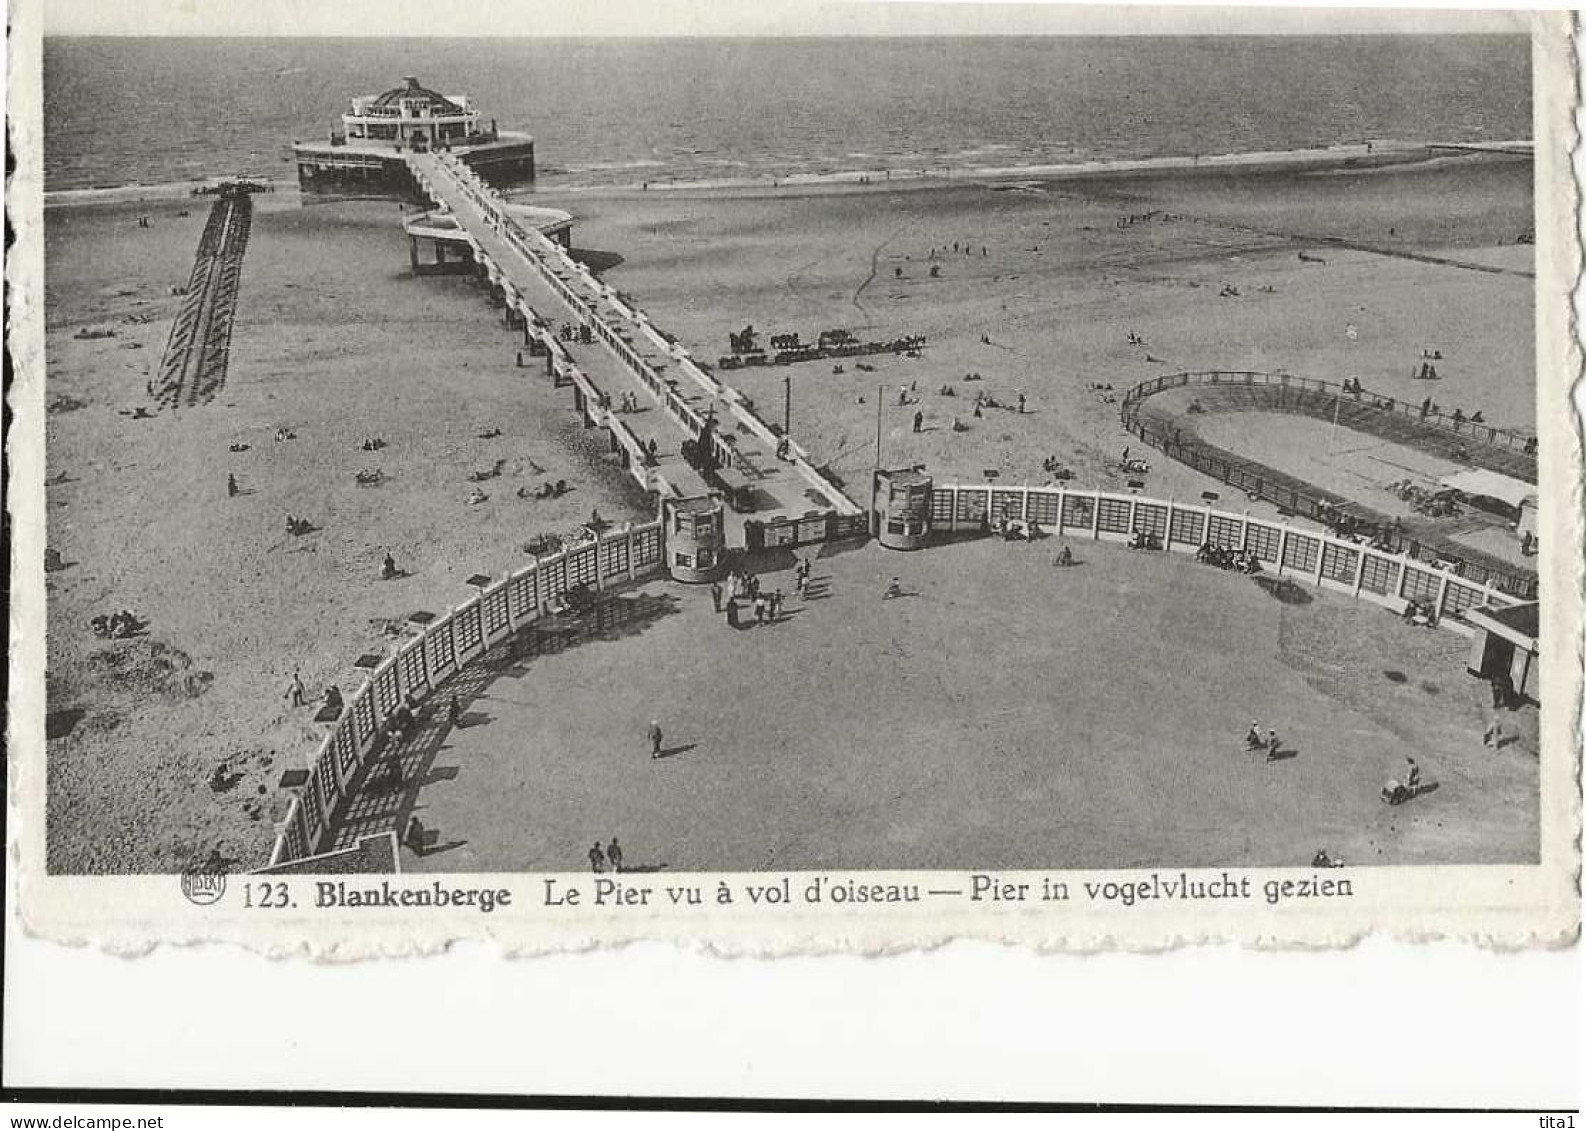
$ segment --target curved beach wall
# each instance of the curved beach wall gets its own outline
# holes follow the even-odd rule
[[[1419,407],[1364,390],[1357,394],[1337,383],[1282,374],[1234,371],[1206,371],[1171,374],[1139,383],[1124,394],[1119,413],[1128,432],[1168,455],[1253,497],[1264,499],[1293,514],[1325,524],[1327,515],[1338,510],[1337,497],[1280,471],[1215,447],[1194,436],[1182,436],[1171,412],[1151,412],[1144,402],[1162,392],[1199,386],[1220,396],[1236,393],[1248,399],[1241,407],[1254,411],[1288,412],[1330,421],[1337,412],[1346,427],[1533,483],[1537,481],[1535,438],[1519,432],[1430,412],[1423,417]],[[1514,597],[1528,600],[1537,597],[1536,573],[1448,543],[1419,540],[1402,531],[1385,529],[1380,534],[1395,555],[1446,566],[1458,577],[1478,587],[1497,588]]]
[[[508,640],[519,629],[550,614],[549,607],[561,595],[582,585],[594,590],[610,590],[662,571],[663,539],[659,520],[609,533],[540,559],[491,586],[405,641],[370,672],[365,685],[346,699],[344,709],[309,761],[309,777],[292,802],[268,862],[271,867],[315,856],[334,848],[336,815],[365,766],[381,755],[388,740],[388,721],[408,696],[421,704],[467,663]]]

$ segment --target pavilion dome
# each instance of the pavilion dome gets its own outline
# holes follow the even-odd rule
[[[406,77],[403,86],[388,90],[376,97],[370,105],[374,108],[396,107],[401,101],[421,101],[427,112],[433,116],[458,115],[464,113],[463,107],[441,95],[421,85],[416,77]]]

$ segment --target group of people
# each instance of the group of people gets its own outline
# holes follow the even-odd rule
[[[1437,612],[1433,602],[1416,599],[1407,601],[1402,614],[1403,621],[1414,625],[1428,627],[1436,627],[1437,621]]]
[[[642,411],[639,401],[635,393],[624,391],[621,396],[616,411],[621,414],[636,413]]]
[[[565,342],[576,342],[582,344],[591,344],[593,340],[593,332],[587,324],[574,325],[564,322],[559,326],[558,337]]]
[[[548,480],[544,481],[532,490],[525,486],[520,486],[517,491],[517,497],[522,498],[533,498],[539,500],[556,498],[567,493],[571,489],[565,480],[559,480],[553,482]]]
[[[612,837],[604,848],[599,841],[595,842],[587,854],[593,873],[598,874],[607,871],[608,864],[611,872],[620,873],[623,869],[623,851],[616,837]]]
[[[1275,727],[1269,727],[1264,736],[1258,720],[1253,720],[1245,736],[1244,745],[1247,752],[1264,751],[1268,762],[1277,760],[1281,746],[1280,739]]]
[[[1149,473],[1151,469],[1148,461],[1131,457],[1131,448],[1127,446],[1123,449],[1119,464],[1119,470],[1125,473],[1141,475]]]
[[[1213,542],[1207,542],[1197,549],[1196,560],[1201,563],[1214,565],[1222,569],[1248,574],[1254,574],[1260,570],[1259,560],[1256,555],[1242,548],[1227,547]]]
[[[1023,520],[1009,517],[1000,511],[989,523],[990,532],[1006,541],[1014,541],[1023,540],[1032,542],[1044,537],[1044,532],[1035,520]]]
[[[371,452],[383,449],[386,445],[385,441],[381,438],[377,437],[370,437],[364,439],[361,446],[361,450]]]
[[[310,521],[305,518],[288,514],[285,523],[287,533],[292,536],[301,536],[310,533],[315,529]]]
[[[91,629],[96,637],[108,639],[122,639],[133,635],[143,626],[137,617],[129,611],[122,610],[106,615],[97,615],[91,619]]]
[[[1421,771],[1414,757],[1407,757],[1403,781],[1391,777],[1383,786],[1381,792],[1382,801],[1390,805],[1397,805],[1412,799],[1422,791]]]
[[[1127,548],[1138,550],[1144,550],[1159,551],[1163,549],[1162,539],[1159,534],[1148,532],[1135,528],[1130,535]]]
[[[780,588],[768,593],[762,591],[760,579],[755,574],[733,570],[728,574],[726,587],[714,581],[710,588],[714,611],[718,613],[725,611],[729,625],[738,627],[738,605],[740,601],[749,603],[756,624],[773,623],[780,618],[785,597]],[[797,590],[802,593],[807,582],[807,565],[802,559],[795,573]]]

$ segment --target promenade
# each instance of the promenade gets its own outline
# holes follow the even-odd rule
[[[525,317],[525,333],[535,332],[549,353],[548,368],[571,379],[578,390],[578,408],[589,423],[609,429],[614,447],[627,451],[635,477],[646,487],[677,498],[705,493],[711,486],[680,457],[682,440],[699,441],[713,419],[713,445],[726,481],[732,484],[745,506],[727,511],[728,544],[743,546],[746,517],[767,522],[829,512],[856,516],[862,509],[808,462],[798,444],[788,444],[756,415],[748,399],[701,368],[682,347],[653,326],[647,317],[546,236],[516,223],[494,192],[459,162],[442,153],[419,153],[406,155],[419,186],[457,219],[488,281],[509,308]],[[590,342],[567,341],[553,331],[557,321],[590,328]],[[641,412],[617,412],[625,393],[636,393]]]

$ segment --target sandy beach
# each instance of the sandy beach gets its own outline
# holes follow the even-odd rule
[[[707,193],[655,192],[624,198],[577,197],[580,245],[618,252],[626,260],[606,276],[705,359],[727,353],[727,332],[751,323],[765,333],[845,327],[865,337],[928,336],[921,359],[870,359],[874,372],[816,362],[727,375],[780,423],[786,376],[792,376],[792,435],[848,480],[862,475],[875,459],[876,389],[884,388],[883,463],[924,463],[939,477],[978,480],[987,468],[1011,482],[1043,482],[1042,459],[1055,455],[1084,485],[1123,486],[1113,468],[1125,439],[1113,404],[1091,384],[1122,388],[1162,373],[1212,368],[1274,370],[1337,380],[1349,375],[1388,395],[1419,400],[1428,388],[1411,377],[1425,347],[1443,353],[1436,398],[1505,426],[1531,428],[1535,409],[1532,279],[1399,258],[1400,253],[1424,254],[1530,272],[1532,247],[1515,242],[1531,223],[1530,162],[1509,158],[1466,158],[1358,172],[1155,172],[1051,181],[948,183],[896,191],[879,184],[834,196],[829,187]],[[1155,495],[1197,496],[1211,481],[1159,461],[1149,485]],[[1329,237],[1383,248],[1383,253],[1326,249],[1271,233]],[[1009,405],[1024,391],[1028,413],[972,409],[977,389]],[[897,405],[900,384],[919,392],[919,404]],[[1302,246],[1326,258],[1325,265],[1298,260]],[[923,432],[912,433],[913,412],[924,412]]]
[[[69,565],[50,575],[49,867],[71,872],[174,870],[214,849],[243,868],[264,860],[287,800],[276,782],[313,752],[320,731],[285,696],[295,669],[313,701],[329,683],[351,688],[355,658],[391,646],[384,624],[462,602],[472,574],[499,575],[525,560],[523,543],[541,532],[569,533],[594,510],[616,522],[648,517],[650,507],[571,412],[569,394],[514,363],[517,343],[480,291],[460,279],[411,276],[395,204],[297,205],[285,194],[261,200],[246,257],[228,378],[212,403],[136,419],[192,260],[206,205],[182,200],[50,208],[47,213],[49,543]],[[1122,487],[1112,468],[1125,441],[1111,393],[1159,373],[1225,366],[1361,382],[1402,399],[1425,395],[1411,374],[1425,347],[1442,352],[1437,400],[1525,429],[1535,413],[1530,246],[1515,242],[1530,227],[1530,162],[1476,157],[1353,172],[1174,171],[1048,181],[557,194],[544,188],[531,199],[576,213],[575,245],[621,260],[604,275],[705,361],[727,352],[727,332],[751,323],[765,333],[846,327],[865,337],[928,336],[923,356],[850,362],[722,373],[779,424],[790,377],[792,435],[857,492],[875,456],[877,398],[882,399],[882,461],[926,464],[939,478],[1044,483],[1043,459],[1056,456],[1084,486]],[[1157,460],[1147,493],[1189,498],[1214,484],[1188,469]],[[125,607],[148,621],[147,635],[119,643],[94,638],[88,618]],[[516,489],[562,478],[575,489],[556,502],[518,499]],[[498,470],[479,506],[467,505],[470,471]],[[1347,241],[1303,263],[1294,236]],[[973,408],[976,390],[1028,410]],[[316,532],[288,537],[285,515],[308,517]],[[387,549],[407,576],[378,581]],[[354,474],[378,466],[385,480],[359,487]]]
[[[212,403],[140,420],[123,414],[142,404],[177,302],[168,288],[187,279],[205,202],[51,211],[47,217],[49,543],[70,566],[49,576],[51,733],[72,729],[49,743],[49,866],[64,871],[172,871],[212,848],[248,866],[266,858],[286,800],[276,786],[283,769],[303,767],[319,738],[310,709],[290,708],[285,695],[296,668],[312,703],[330,683],[350,692],[355,658],[391,646],[382,624],[418,610],[441,612],[467,599],[471,574],[500,575],[528,560],[522,545],[540,533],[569,534],[595,510],[614,523],[649,517],[649,504],[578,425],[564,391],[515,364],[517,344],[483,296],[461,278],[412,277],[395,204],[284,207],[266,200],[253,221],[226,383]],[[149,622],[146,635],[124,643],[99,640],[88,631],[90,617],[124,608]],[[519,499],[516,490],[561,478],[574,489],[556,501]],[[471,507],[469,473],[498,468],[500,476],[479,484],[489,499]],[[318,530],[300,538],[285,533],[286,515],[305,516]],[[222,762],[239,781],[218,793],[207,783]],[[376,467],[386,477],[378,487],[359,486],[355,474]],[[379,581],[387,550],[407,576]],[[115,330],[115,338],[74,339],[83,328]],[[370,437],[386,442],[377,453],[361,450]],[[234,474],[241,493],[227,497],[227,474]],[[274,440],[283,426],[297,438]]]

